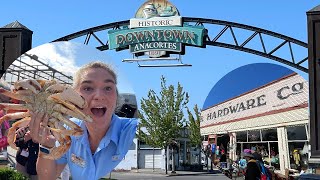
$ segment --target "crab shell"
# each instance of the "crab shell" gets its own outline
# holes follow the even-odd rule
[[[14,144],[16,137],[15,132],[17,128],[28,126],[31,119],[31,113],[43,112],[49,119],[48,123],[40,122],[42,127],[49,128],[61,146],[52,148],[51,153],[43,157],[50,159],[58,159],[68,150],[71,144],[71,140],[70,136],[79,136],[83,134],[82,128],[67,118],[70,117],[74,117],[88,122],[92,122],[92,118],[81,111],[81,109],[87,106],[86,101],[70,86],[60,84],[53,80],[38,80],[30,79],[16,82],[14,85],[14,90],[10,91],[0,88],[0,93],[8,97],[26,102],[23,104],[0,103],[0,109],[11,110],[18,111],[18,112],[7,114],[0,118],[0,124],[6,120],[13,120],[22,119],[13,124],[8,133],[8,143],[12,148],[17,149],[17,148]],[[69,127],[66,130],[65,126]]]

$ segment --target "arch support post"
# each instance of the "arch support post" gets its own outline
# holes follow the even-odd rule
[[[319,131],[320,127],[320,5],[307,12],[308,39],[308,48],[309,84],[309,95],[310,117],[310,122],[309,127],[310,135],[311,155],[310,162],[320,163],[320,135]]]

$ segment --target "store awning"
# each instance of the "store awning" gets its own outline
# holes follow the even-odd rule
[[[294,109],[294,110],[277,113],[243,120],[228,122],[221,124],[218,123],[213,125],[201,128],[200,133],[201,131],[201,135],[216,134],[222,134],[232,132],[243,131],[247,130],[264,129],[273,128],[277,127],[294,125],[299,124],[307,124],[309,120],[309,112],[308,107],[303,107],[305,108]]]

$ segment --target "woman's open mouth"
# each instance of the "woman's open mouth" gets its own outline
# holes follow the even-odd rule
[[[94,107],[96,108],[91,108],[91,111],[93,115],[97,117],[101,117],[104,116],[105,112],[106,113],[107,108],[105,107]]]

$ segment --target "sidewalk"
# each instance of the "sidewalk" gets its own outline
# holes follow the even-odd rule
[[[15,167],[16,163],[16,160],[15,159],[17,150],[14,149],[9,146],[7,147],[8,159],[8,166]]]

